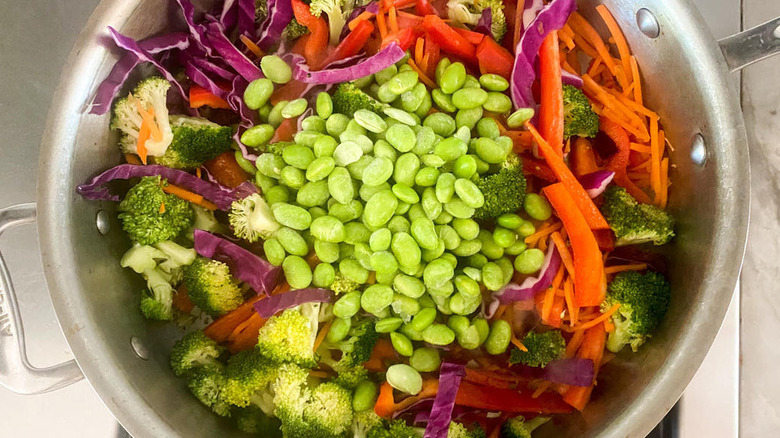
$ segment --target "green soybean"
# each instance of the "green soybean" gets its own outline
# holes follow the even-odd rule
[[[316,115],[312,115],[302,120],[301,125],[302,130],[318,132],[322,134],[326,134],[326,123],[324,119]]]
[[[327,263],[319,263],[315,268],[313,274],[313,284],[318,287],[326,288],[330,286],[333,282],[335,278],[335,270],[331,264]]]
[[[306,182],[305,176],[303,172],[299,169],[293,166],[288,165],[282,169],[280,176],[280,183],[290,188],[295,189],[300,189]]]
[[[398,205],[398,200],[391,190],[382,190],[371,197],[367,202],[364,208],[363,215],[363,222],[370,228],[376,228],[380,227],[389,221],[393,215]]]
[[[465,126],[470,129],[474,129],[478,121],[482,118],[483,114],[483,110],[481,106],[469,109],[462,109],[457,112],[455,118],[456,127],[459,128]]]
[[[264,106],[267,102],[274,90],[274,86],[271,80],[265,78],[261,78],[253,81],[248,85],[243,95],[244,101],[248,108],[253,110],[257,110]]]
[[[448,173],[441,173],[438,178],[436,183],[435,190],[435,194],[437,199],[440,203],[444,203],[449,202],[452,198],[454,194],[455,190],[454,185],[456,179],[455,175]],[[457,161],[455,166],[457,168]],[[458,161],[460,161],[459,157]]]
[[[501,76],[496,74],[484,74],[480,76],[479,81],[482,86],[489,91],[500,92],[504,91],[510,87],[508,81]]]
[[[342,204],[338,202],[334,202],[329,209],[327,213],[343,222],[347,222],[358,218],[362,215],[363,209],[363,205],[358,201],[354,199],[345,204]]]
[[[282,115],[283,108],[290,102],[286,101],[279,101],[273,107],[268,116],[267,122],[271,125],[277,127],[284,121],[284,117]]]
[[[423,126],[418,129],[416,136],[416,145],[411,152],[418,156],[423,155],[433,150],[436,140],[436,134],[433,129],[427,126]]]
[[[427,89],[423,83],[417,83],[412,89],[401,94],[399,98],[401,107],[404,111],[413,112],[417,111],[426,99],[428,95]],[[405,123],[412,126],[417,124],[416,119],[414,124]]]
[[[390,333],[395,331],[399,329],[403,324],[403,319],[399,317],[389,317],[378,320],[375,324],[375,331],[379,333]]]
[[[403,71],[405,72],[400,72],[392,77],[390,79],[387,83],[388,88],[395,94],[400,95],[412,89],[419,81],[418,73],[414,71]]]
[[[517,228],[522,224],[524,220],[519,216],[513,213],[505,213],[497,218],[497,223],[502,227],[513,230]]]
[[[481,106],[487,102],[488,98],[488,93],[484,90],[480,88],[462,88],[462,89],[455,91],[452,96],[452,104],[458,109],[472,109]]]
[[[398,292],[412,298],[420,298],[425,292],[425,287],[422,281],[417,278],[407,275],[402,274],[396,276],[393,281],[393,288]]]
[[[303,230],[308,228],[312,222],[312,218],[308,211],[298,206],[284,203],[277,203],[272,210],[275,220],[285,226],[298,230]]]
[[[347,170],[342,167],[337,167],[333,169],[328,177],[328,186],[331,196],[339,202],[345,204],[351,201],[354,197],[354,187],[351,176]]]
[[[512,246],[517,241],[517,237],[516,233],[512,230],[507,229],[502,227],[496,227],[493,233],[493,239],[495,243],[503,248],[508,248]]]
[[[322,156],[312,161],[306,170],[305,177],[308,180],[313,182],[322,180],[328,176],[332,172],[335,167],[335,160],[329,156]]]
[[[494,240],[492,235],[489,231],[485,230],[480,230],[478,238],[482,243],[482,247],[481,251],[488,259],[494,260],[502,257],[504,253],[504,248],[498,245]]]
[[[527,249],[527,245],[525,243],[522,239],[517,239],[514,243],[505,249],[505,254],[512,256],[518,255]]]
[[[274,127],[268,124],[263,124],[259,125],[256,125],[250,128],[243,133],[240,138],[242,143],[250,147],[259,147],[269,142],[274,134]]]
[[[427,116],[423,122],[423,126],[430,127],[435,133],[444,137],[449,137],[457,130],[456,122],[452,117],[447,114],[439,112],[437,112]]]
[[[328,117],[327,116],[326,125],[326,129],[328,133],[332,136],[337,137],[345,131],[350,119],[344,115],[339,113],[335,113]],[[323,116],[320,114],[321,118]],[[323,94],[322,92],[320,96]]]
[[[515,259],[514,264],[516,270],[522,274],[532,274],[540,270],[544,263],[544,254],[541,250],[533,248],[534,249],[528,249],[519,254]]]
[[[463,88],[481,88],[481,85],[477,79],[477,78],[472,75],[468,74],[464,82]]]
[[[451,97],[443,92],[439,89],[434,89],[431,93],[432,98],[437,107],[443,111],[452,113],[456,111],[457,109],[453,103]]]
[[[503,281],[504,277],[503,271],[499,265],[493,262],[487,262],[482,268],[482,282],[488,290],[497,291],[503,287],[504,285]]]
[[[414,299],[402,294],[395,294],[394,299],[391,305],[393,312],[398,315],[405,319],[408,319],[419,312],[420,306],[418,302]]]
[[[418,332],[422,332],[434,322],[437,315],[436,309],[428,307],[420,310],[416,313],[412,319],[409,324],[410,328]]]
[[[437,65],[435,71],[435,80],[438,85],[440,83],[441,77],[446,69],[451,63],[451,61],[447,58],[442,58]]]
[[[435,193],[435,189],[428,187],[423,192],[421,203],[423,209],[428,219],[435,219],[442,213],[443,207],[441,202],[437,198]]]
[[[392,235],[389,229],[385,228],[380,228],[372,233],[369,240],[369,244],[372,251],[384,251],[389,249],[391,241]]]
[[[360,222],[355,221],[344,224],[345,234],[344,242],[350,244],[355,245],[359,243],[363,243],[368,244],[371,233],[365,225]]]
[[[509,112],[512,108],[512,103],[510,99],[506,94],[498,92],[487,92],[487,98],[483,104],[483,108],[488,111],[499,114],[504,114]]]
[[[456,137],[449,137],[439,142],[434,148],[434,153],[440,157],[446,162],[453,161],[466,154],[467,150],[467,143]]]
[[[425,342],[434,345],[447,345],[451,343],[455,340],[455,334],[452,329],[443,324],[432,324],[422,331],[422,337]]]
[[[478,133],[480,137],[487,137],[493,139],[498,138],[501,134],[498,125],[494,119],[490,118],[482,118],[477,124],[476,128]]]
[[[421,248],[430,249],[435,249],[438,244],[438,238],[432,221],[426,217],[421,217],[412,221],[410,226],[411,234],[417,242]]]
[[[376,386],[371,380],[362,380],[357,386],[354,391],[352,398],[352,407],[355,412],[359,412],[366,411],[373,408],[377,397],[378,391]]]
[[[311,224],[311,234],[317,239],[325,242],[338,243],[344,240],[345,236],[345,228],[341,221],[334,217],[327,215],[314,219]]]
[[[282,265],[285,277],[292,288],[297,289],[302,289],[308,287],[312,281],[312,271],[308,264],[301,256],[289,255],[285,259]]]
[[[415,349],[409,360],[409,365],[420,372],[433,372],[439,370],[441,364],[441,360],[437,349],[429,347],[423,347]]]
[[[394,388],[402,392],[414,395],[418,394],[422,389],[422,378],[416,370],[410,366],[405,364],[394,364],[387,369],[386,376],[387,382]]]
[[[361,297],[361,307],[367,312],[374,314],[378,313],[388,307],[392,303],[394,295],[393,296],[393,291],[389,286],[378,284],[374,284],[365,289]]]
[[[281,265],[283,261],[286,256],[286,252],[282,246],[276,238],[268,238],[263,244],[263,249],[267,260],[272,264],[276,266]]]
[[[422,187],[431,187],[435,185],[440,174],[439,170],[433,167],[425,167],[420,169],[415,176],[415,184]]]
[[[462,178],[469,179],[476,173],[477,169],[477,163],[474,157],[470,155],[463,155],[456,160],[453,166],[453,172],[457,177]]]
[[[370,132],[379,133],[384,132],[387,128],[387,123],[377,114],[369,110],[364,109],[360,109],[354,112],[354,120],[361,126]]]
[[[293,229],[285,227],[281,227],[275,234],[275,237],[286,251],[291,254],[301,256],[308,254],[308,245],[301,235]]]
[[[455,277],[454,283],[457,290],[461,293],[467,297],[471,299],[480,299],[481,293],[479,283],[475,280],[466,275],[459,275]]]
[[[414,126],[417,124],[417,120],[409,112],[399,109],[391,107],[383,108],[383,112],[392,119],[402,123],[410,126]],[[413,109],[409,111],[414,111]]]
[[[506,320],[499,319],[494,321],[484,345],[487,352],[492,355],[496,355],[504,353],[508,347],[511,340],[512,330],[510,325]]]
[[[530,217],[537,220],[544,221],[550,218],[552,214],[552,208],[549,202],[543,197],[534,193],[530,193],[525,196],[523,203],[523,208]]]
[[[523,221],[523,223],[515,229],[515,230],[520,236],[524,238],[529,236],[535,233],[536,229],[532,222],[528,221]]]
[[[361,308],[361,291],[352,291],[345,294],[334,303],[333,309],[333,313],[336,317],[343,318],[350,318],[356,314]]]
[[[391,246],[392,251],[399,263],[399,265],[408,267],[415,266],[421,262],[421,250],[414,238],[406,232],[400,232],[393,235]]]
[[[303,98],[299,98],[289,102],[282,110],[281,113],[282,117],[287,119],[297,117],[304,113],[308,105],[307,100]]]
[[[338,145],[338,141],[329,135],[322,135],[316,139],[312,147],[313,150],[316,157],[320,158],[325,157],[332,157],[335,150]]]
[[[451,226],[447,225],[439,225],[438,228],[438,234],[446,250],[453,250],[459,246],[461,242],[461,239],[455,230]]]
[[[473,239],[471,240],[463,240],[459,246],[455,249],[453,251],[454,254],[459,257],[467,257],[477,253],[481,250],[482,246],[482,242],[478,239]]]
[[[457,335],[457,340],[459,345],[465,349],[472,350],[478,348],[481,344],[480,339],[480,335],[478,329],[474,326],[470,326],[464,330],[464,331]]]
[[[469,218],[473,216],[475,209],[463,200],[459,198],[454,198],[449,202],[444,204],[444,210],[455,218]],[[457,193],[457,187],[456,190]]]
[[[459,62],[451,64],[445,68],[438,82],[443,93],[451,94],[462,87],[466,79],[466,70],[464,65]]]
[[[382,85],[390,80],[394,76],[398,73],[398,69],[394,64],[374,74],[374,78],[377,84]]]
[[[504,275],[503,280],[503,284],[506,285],[510,282],[513,276],[515,270],[512,262],[508,257],[503,257],[493,262],[500,266]]]
[[[416,141],[416,134],[409,126],[402,124],[397,124],[388,128],[384,135],[387,142],[388,142],[400,152],[404,153],[410,151],[415,147]]]
[[[476,140],[475,145],[475,149],[476,153],[481,159],[490,164],[497,164],[505,161],[507,153],[496,141],[489,138],[482,137]]]
[[[378,273],[381,272],[385,273],[394,272],[398,269],[398,264],[395,258],[391,252],[385,250],[374,252],[370,257],[370,264],[372,269]]]
[[[507,123],[508,127],[513,128],[518,128],[520,127],[534,116],[534,110],[531,108],[521,108],[512,113],[507,119]]]
[[[363,174],[363,184],[371,186],[377,186],[386,182],[393,174],[393,162],[389,159],[385,157],[376,157],[366,168]]]
[[[279,202],[285,203],[289,201],[289,192],[288,188],[282,185],[278,185],[272,187],[265,192],[265,199],[269,206]]]
[[[326,338],[329,342],[334,343],[339,342],[345,339],[348,335],[351,328],[351,319],[334,318],[334,319]]]
[[[484,196],[478,187],[470,180],[463,178],[459,178],[454,183],[455,192],[462,201],[471,208],[481,208],[484,204]],[[462,216],[458,216],[450,211],[450,213],[457,217],[462,218]]]
[[[288,82],[292,79],[292,70],[288,64],[278,56],[274,55],[267,55],[262,58],[260,62],[260,67],[265,77],[277,84],[284,84]]]

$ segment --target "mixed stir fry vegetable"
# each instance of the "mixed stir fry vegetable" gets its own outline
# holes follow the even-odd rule
[[[371,0],[226,0],[219,11],[200,11],[188,0],[177,0],[187,30],[136,41],[109,27],[114,42],[126,52],[97,90],[91,113],[108,114],[126,163],[110,169],[76,189],[87,200],[119,201],[118,216],[132,245],[119,263],[145,278],[139,311],[150,320],[175,322],[187,330],[171,351],[171,367],[201,403],[247,432],[290,437],[427,438],[526,437],[552,418],[586,408],[600,368],[619,352],[641,348],[661,323],[670,301],[670,286],[652,246],[667,244],[674,236],[674,219],[666,213],[669,161],[658,115],[644,106],[638,65],[613,17],[603,5],[596,9],[611,35],[607,41],[576,10],[575,0]],[[134,71],[142,64],[159,72],[137,82]]]

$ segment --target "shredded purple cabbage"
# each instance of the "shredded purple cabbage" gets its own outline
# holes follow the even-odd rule
[[[263,293],[268,296],[277,285],[281,271],[279,267],[275,266],[253,253],[227,240],[205,231],[197,229],[194,232],[194,248],[199,255],[224,262],[230,266],[232,274],[240,280],[250,285],[258,294]]]
[[[238,32],[252,39],[256,38],[255,17],[255,0],[237,0],[237,28]]]
[[[206,27],[206,36],[213,49],[217,52],[224,61],[248,82],[263,77],[261,70],[232,43],[224,33],[224,29],[220,23],[216,22],[210,22]]]
[[[93,200],[120,201],[119,196],[111,193],[106,184],[115,180],[123,180],[147,176],[160,176],[173,184],[198,194],[216,205],[221,210],[229,210],[233,202],[244,198],[250,194],[257,193],[257,189],[250,183],[246,182],[235,189],[225,190],[219,186],[201,179],[189,173],[159,165],[142,165],[122,164],[109,169],[93,178],[89,183],[76,186],[76,190],[84,199]]]
[[[364,6],[359,6],[353,9],[349,16],[347,18],[345,22],[350,23],[354,19],[364,12],[367,11],[376,15],[379,11],[379,1],[373,1]],[[339,37],[340,42],[348,35],[350,31],[348,26],[344,26]]]
[[[301,58],[294,64],[293,73],[294,78],[303,82],[315,84],[333,84],[355,80],[378,72],[394,64],[404,57],[405,53],[397,44],[391,43],[376,54],[350,66],[338,68],[328,68],[318,71],[310,71],[309,68]]]
[[[268,0],[267,5],[268,13],[263,22],[259,28],[258,40],[256,44],[263,50],[270,51],[279,41],[284,30],[291,21],[293,17],[293,10],[290,0]]]
[[[515,108],[535,108],[535,102],[531,88],[536,76],[536,72],[534,68],[538,53],[544,39],[550,32],[562,28],[570,15],[576,8],[576,0],[554,0],[545,6],[541,10],[525,29],[515,50],[516,56],[511,76],[510,87],[511,95]]]
[[[594,363],[591,359],[571,358],[567,358],[550,362],[543,370],[542,378],[551,382],[568,385],[584,387],[591,386],[595,377]]]
[[[492,38],[492,21],[493,21],[491,8],[486,8],[482,10],[480,18],[477,23],[473,30],[486,35]]]
[[[545,5],[543,0],[526,0],[524,4],[524,9],[522,15],[521,28],[521,32],[528,28],[535,18]]]
[[[552,283],[554,277],[562,262],[555,245],[550,244],[538,277],[529,277],[524,280],[522,284],[510,283],[499,291],[494,294],[494,299],[503,304],[507,304],[519,301],[524,301],[533,298],[535,294],[548,288]]]
[[[565,70],[562,70],[562,83],[566,85],[570,85],[579,88],[583,88],[583,80],[580,76],[571,73]]]
[[[315,288],[292,290],[260,300],[254,304],[254,308],[259,315],[264,318],[268,318],[284,310],[307,303],[316,302],[330,302],[333,297],[333,292],[327,289]]]
[[[448,432],[453,410],[460,383],[465,374],[465,366],[449,362],[443,362],[440,368],[438,392],[435,396],[428,423],[425,431],[424,438],[447,438]]]
[[[601,170],[588,174],[584,175],[578,178],[583,187],[591,198],[595,198],[601,194],[613,180],[615,173],[610,171]]]

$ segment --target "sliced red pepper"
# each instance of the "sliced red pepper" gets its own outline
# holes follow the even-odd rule
[[[652,201],[648,195],[628,178],[627,173],[627,167],[630,161],[630,139],[628,133],[618,124],[604,117],[600,117],[600,130],[606,134],[613,142],[618,150],[608,160],[605,169],[615,172],[614,180],[616,184],[624,188],[638,201],[645,204],[651,204]]]
[[[565,413],[571,412],[571,407],[566,404],[558,394],[548,392],[542,393],[538,398],[533,398],[530,392],[519,392],[515,390],[483,386],[462,380],[456,398],[456,405],[494,411],[517,413],[535,413],[542,414]]]
[[[498,44],[491,38],[483,38],[482,42],[478,46],[475,53],[479,64],[479,69],[482,74],[491,73],[500,75],[509,81],[511,74],[514,63],[514,58],[508,50]]]
[[[283,142],[288,142],[293,140],[294,136],[297,131],[297,124],[298,116],[297,117],[284,119],[280,125],[275,129],[274,135],[270,141],[270,143]]]
[[[307,63],[312,70],[317,70],[321,68],[327,55],[329,32],[328,26],[324,18],[315,16],[311,13],[308,5],[299,0],[292,0],[293,11],[296,19],[299,23],[307,27],[310,31],[310,35],[305,45],[304,53]]]
[[[433,41],[440,46],[443,51],[450,53],[471,61],[475,60],[476,50],[475,46],[467,40],[440,18],[435,15],[426,15],[422,23],[423,27]]]
[[[375,26],[369,21],[363,20],[348,34],[328,57],[324,63],[326,65],[332,62],[347,58],[357,54],[363,50],[366,43],[374,30]]]
[[[552,148],[559,154],[563,155],[564,117],[563,92],[562,87],[560,53],[557,31],[553,31],[545,38],[539,51],[540,85],[540,96],[539,131]]]
[[[277,88],[270,97],[270,101],[272,105],[276,105],[279,101],[291,101],[300,97],[301,97],[304,91],[309,85],[305,83],[294,79],[282,86]]]
[[[191,108],[199,108],[203,106],[207,106],[213,108],[230,109],[228,102],[212,93],[199,85],[193,84],[189,90],[189,102]]]
[[[476,46],[480,44],[485,37],[485,35],[481,33],[472,31],[462,28],[453,28],[457,33],[464,37],[467,41]]]
[[[389,35],[383,39],[382,44],[383,47],[391,43],[391,42],[395,42],[401,49],[405,51],[409,49],[415,42],[417,37],[415,28],[408,27],[401,29],[397,33]]]
[[[415,13],[421,16],[434,15],[438,15],[436,10],[431,3],[427,0],[418,0],[415,5]]]
[[[237,163],[234,152],[225,152],[213,159],[205,162],[204,166],[215,179],[221,184],[231,188],[235,188],[249,179],[249,175]]]
[[[532,175],[549,182],[556,182],[557,180],[555,174],[549,166],[544,160],[537,159],[529,154],[522,154],[523,164],[523,172],[528,175]]]
[[[608,252],[614,249],[615,240],[615,236],[612,230],[593,230],[594,237],[595,237],[598,244],[599,248],[602,252]]]

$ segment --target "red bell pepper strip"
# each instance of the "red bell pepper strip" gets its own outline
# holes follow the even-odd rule
[[[204,166],[215,179],[221,184],[231,188],[235,188],[249,179],[249,175],[240,167],[235,158],[235,154],[232,152],[225,152],[214,158],[204,163]]]
[[[309,85],[305,83],[294,79],[289,82],[276,89],[272,94],[270,98],[271,105],[275,105],[281,101],[291,101],[300,97],[301,97],[304,91]]]
[[[578,358],[592,360],[595,368],[594,379],[598,372],[603,357],[607,334],[603,323],[586,330],[583,337],[582,343],[577,353]],[[570,405],[580,411],[584,409],[588,402],[594,386],[589,387],[569,386],[563,396],[563,400]]]
[[[570,157],[570,165],[574,174],[578,177],[600,170],[596,162],[594,150],[589,139],[578,137],[572,142],[572,151]]]
[[[287,142],[292,141],[294,136],[297,131],[297,123],[298,117],[288,118],[284,119],[280,125],[276,129],[270,143],[283,142]]]
[[[519,413],[535,413],[542,414],[565,413],[571,412],[571,408],[562,400],[558,394],[546,392],[533,399],[530,392],[525,393],[514,390],[483,386],[462,380],[456,398],[456,405],[492,411]]]
[[[616,184],[626,189],[637,201],[647,204],[651,204],[652,202],[649,196],[640,188],[633,183],[627,176],[627,168],[629,164],[631,150],[629,135],[620,125],[606,118],[601,117],[599,129],[607,135],[614,143],[618,151],[609,158],[605,167],[608,170],[615,172],[614,180]]]
[[[530,122],[526,122],[526,126],[533,136],[537,144],[539,151],[557,178],[566,188],[578,208],[584,217],[590,229],[609,229],[609,226],[604,218],[592,200],[563,160],[562,156],[555,151],[551,147]]]
[[[416,32],[415,28],[408,27],[399,30],[399,32],[392,34],[387,35],[382,41],[382,47],[386,46],[392,42],[395,42],[402,50],[406,51],[413,45],[417,38]]]
[[[195,84],[192,84],[189,90],[189,103],[191,108],[199,108],[203,106],[208,106],[212,108],[230,109],[228,102],[212,93],[204,88]]]
[[[602,252],[609,252],[614,250],[615,236],[612,230],[592,230],[598,244],[599,248]]]
[[[304,53],[307,63],[312,70],[319,70],[322,66],[322,62],[327,55],[327,51],[329,38],[329,31],[328,26],[324,18],[315,16],[311,14],[309,6],[300,0],[293,0],[291,1],[295,18],[298,22],[310,30],[310,35],[306,43]]]
[[[475,53],[479,65],[480,73],[484,74],[491,73],[500,75],[509,81],[511,74],[514,63],[514,58],[508,50],[498,44],[491,38],[484,38],[477,48]]]
[[[529,154],[522,154],[523,164],[523,172],[527,175],[532,175],[549,182],[556,182],[557,180],[555,173],[550,168],[547,163],[534,157]]]
[[[436,10],[428,0],[418,0],[415,5],[415,10],[416,14],[421,16],[434,15],[438,15],[438,12]]]
[[[563,155],[564,115],[561,65],[557,31],[552,31],[544,39],[539,52],[540,82],[541,99],[539,121],[539,131],[552,148],[559,154]]]
[[[602,255],[595,237],[566,187],[563,183],[558,183],[545,187],[543,190],[566,230],[571,243],[574,261],[574,299],[579,307],[600,305],[605,298],[606,290],[606,278],[602,259]]]
[[[328,57],[324,63],[326,65],[331,62],[341,60],[355,55],[364,49],[365,45],[375,28],[371,21],[363,20],[348,34]]]
[[[422,24],[425,30],[433,41],[440,46],[441,50],[458,56],[468,61],[475,61],[476,47],[436,15],[426,15]]]
[[[467,41],[476,46],[480,44],[485,37],[485,35],[481,33],[472,31],[462,28],[453,28],[457,33],[464,37]]]

